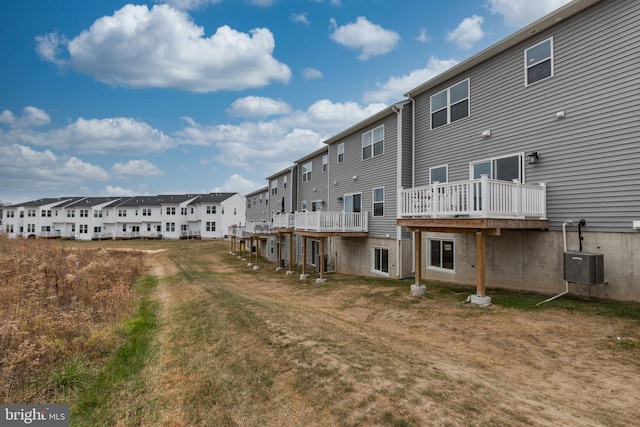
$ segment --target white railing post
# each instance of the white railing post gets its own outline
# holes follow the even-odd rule
[[[514,186],[513,195],[512,213],[519,217],[519,216],[523,216],[523,211],[521,203],[522,189],[519,179],[513,179]]]
[[[489,180],[487,174],[481,174],[480,183],[480,213],[482,217],[487,217],[489,209]]]
[[[542,214],[540,218],[540,219],[545,220],[546,220],[547,216],[546,215],[546,183],[543,182],[539,184],[542,190],[542,191],[539,192],[541,193],[539,197],[540,199],[540,211]]]

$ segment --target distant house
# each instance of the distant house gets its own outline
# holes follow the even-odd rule
[[[102,197],[76,197],[41,199],[5,207],[3,214],[5,231],[9,237],[58,238],[85,240],[159,238],[173,239],[186,238],[224,238],[230,225],[243,221],[245,216],[245,202],[238,193],[211,193],[207,194],[186,194],[128,197],[124,198]]]

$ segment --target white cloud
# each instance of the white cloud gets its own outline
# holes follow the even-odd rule
[[[320,71],[316,69],[311,67],[308,67],[303,69],[302,74],[304,79],[306,80],[310,80],[319,79],[323,78],[323,73]]]
[[[330,36],[332,40],[348,48],[362,51],[357,59],[366,60],[373,56],[383,55],[393,50],[399,42],[400,38],[399,34],[393,31],[385,29],[378,25],[372,23],[364,17],[358,17],[355,23],[350,23],[342,26],[338,26],[336,20],[332,18],[330,22],[333,30]]]
[[[488,9],[494,14],[499,14],[503,16],[506,24],[515,27],[522,27],[570,2],[572,0],[538,0],[534,1],[528,0],[489,0]]]
[[[291,108],[286,102],[265,97],[252,96],[248,96],[243,98],[238,99],[232,103],[231,107],[227,110],[230,115],[238,117],[257,118],[262,118],[274,115],[279,115],[291,113]]]
[[[480,40],[484,35],[484,33],[481,26],[484,21],[483,17],[474,14],[472,17],[466,18],[460,23],[456,29],[448,33],[446,39],[457,44],[461,49],[469,49],[473,47],[473,44]]]
[[[58,58],[62,51],[62,47],[68,44],[68,40],[63,36],[59,35],[56,31],[42,36],[36,36],[36,51],[41,58],[52,63],[56,64],[61,67],[65,65],[65,60]]]
[[[427,34],[427,30],[423,28],[421,28],[418,35],[416,40],[422,43],[424,43],[430,40],[432,38]]]
[[[80,153],[104,154],[109,153],[130,153],[137,154],[164,151],[176,145],[172,138],[144,123],[133,119],[119,117],[121,118],[95,119],[88,119],[80,118],[63,128],[56,129],[46,132],[22,131],[11,131],[4,134],[2,139],[6,141],[38,146],[45,146],[58,149],[71,150]]]
[[[195,25],[188,15],[167,5],[157,5],[149,10],[146,5],[138,6],[128,4],[110,16],[105,16],[95,21],[90,27],[68,42],[64,42],[57,36],[49,35],[37,37],[38,51],[44,59],[92,76],[106,84],[136,88],[172,88],[202,93],[224,90],[239,90],[265,86],[275,81],[286,83],[291,79],[291,72],[288,66],[278,61],[272,56],[275,46],[273,34],[265,28],[251,30],[248,34],[239,32],[227,26],[219,27],[211,37],[205,38],[203,28]],[[62,43],[68,49],[69,59],[65,62],[55,54]]]
[[[72,177],[80,177],[91,180],[96,180],[101,181],[109,179],[110,177],[109,173],[99,166],[85,162],[80,159],[75,157],[72,157],[64,163],[63,174]]]
[[[130,197],[138,195],[141,195],[134,191],[134,190],[122,188],[122,187],[107,185],[104,190],[107,196]]]
[[[303,23],[301,24],[309,25],[310,23],[307,17],[307,13],[295,13],[291,14],[291,20],[294,22]]]
[[[30,147],[18,144],[0,145],[0,179],[6,187],[12,190],[35,190],[39,191],[50,190],[66,193],[91,181],[103,181],[110,178],[109,173],[99,166],[84,161],[76,157],[66,158],[56,156],[51,150],[38,151]]]
[[[6,124],[12,127],[19,128],[29,128],[42,126],[50,123],[51,119],[49,115],[43,110],[32,106],[28,106],[23,109],[23,115],[17,118],[10,110],[4,110],[0,115],[0,124]]]
[[[110,171],[115,177],[140,176],[160,176],[164,175],[164,172],[158,168],[152,163],[144,159],[142,160],[131,160],[126,163],[115,163]]]
[[[216,4],[221,2],[223,0],[154,0],[158,3],[165,3],[170,5],[177,9],[184,10],[194,10],[201,9],[210,4]]]
[[[366,92],[363,97],[365,102],[395,102],[401,100],[404,94],[413,88],[417,87],[457,64],[459,62],[453,59],[442,60],[432,56],[428,62],[426,68],[411,71],[409,74],[396,77],[392,77],[384,83],[378,83],[375,91]]]
[[[210,192],[237,192],[243,196],[246,194],[256,190],[265,186],[265,183],[259,183],[243,177],[238,174],[232,174],[225,182],[222,186],[214,187]]]

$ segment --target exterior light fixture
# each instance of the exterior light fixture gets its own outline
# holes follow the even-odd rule
[[[530,164],[534,164],[538,162],[539,160],[539,155],[537,151],[535,151],[530,153],[526,156],[527,158],[527,163]]]
[[[353,178],[354,181],[358,179],[358,176],[356,175],[354,175]]]

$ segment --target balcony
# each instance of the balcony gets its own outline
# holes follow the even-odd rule
[[[246,232],[250,234],[270,234],[271,232],[271,224],[264,222],[247,222],[246,225]]]
[[[348,212],[326,211],[315,211],[313,212],[296,212],[294,215],[294,229],[300,231],[308,231],[328,233],[368,233],[368,212]]]
[[[295,226],[295,214],[289,214],[283,213],[285,214],[280,214],[272,216],[272,229],[293,229]]]
[[[546,220],[546,189],[545,184],[526,184],[490,179],[484,175],[479,179],[448,183],[442,183],[402,190],[399,218],[459,218],[526,219]]]

